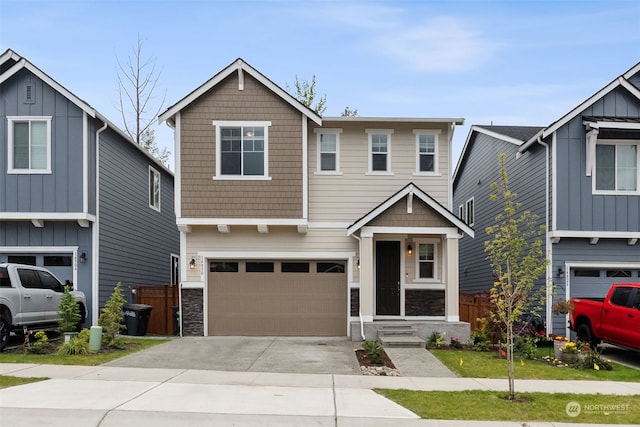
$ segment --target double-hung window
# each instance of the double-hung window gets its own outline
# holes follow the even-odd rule
[[[8,172],[19,174],[46,174],[51,173],[51,117],[7,117],[8,123]]]
[[[465,220],[466,222],[469,226],[473,226],[474,224],[474,198],[472,198],[466,201],[466,216]]]
[[[366,133],[368,134],[369,150],[369,174],[391,174],[391,135],[393,134],[393,130],[382,130],[366,129]]]
[[[416,265],[416,280],[421,281],[433,281],[438,279],[438,251],[439,246],[436,240],[427,239],[429,240],[417,241],[418,251],[418,255],[416,258],[417,267]]]
[[[317,159],[317,174],[340,174],[340,134],[343,129],[316,129],[313,131],[317,133],[317,150],[318,154]]]
[[[161,181],[161,177],[160,172],[150,166],[149,167],[149,207],[150,207],[160,212]]]
[[[214,121],[213,124],[216,128],[216,179],[266,179],[268,175],[268,127],[272,124],[268,122],[238,122]]]
[[[629,143],[619,143],[612,141],[610,142],[596,143],[596,162],[595,191],[605,193],[622,193],[637,192],[639,176],[638,171],[638,145]]]
[[[416,175],[421,175],[438,174],[438,136],[441,131],[435,130],[414,130],[413,132],[416,136]]]

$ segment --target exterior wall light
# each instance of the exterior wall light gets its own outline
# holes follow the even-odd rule
[[[413,248],[411,244],[409,244],[407,248],[407,252],[410,257],[413,253]]]
[[[192,270],[194,270],[196,267],[196,263],[195,258],[192,258],[189,264],[189,268]]]

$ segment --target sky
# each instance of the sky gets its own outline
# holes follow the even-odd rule
[[[453,143],[453,172],[471,125],[549,125],[640,61],[640,0],[579,1],[575,0],[534,1],[530,0],[494,1],[484,0],[414,1],[208,0],[60,0],[54,1],[0,0],[0,50],[13,49],[120,127],[124,128],[118,105],[117,64],[131,58],[139,36],[143,44],[142,56],[155,62],[159,80],[153,102],[164,111],[239,57],[283,88],[292,87],[296,78],[309,81],[315,74],[317,93],[327,97],[325,116],[337,116],[348,106],[364,117],[392,117],[465,118],[465,125],[456,127]],[[157,144],[173,151],[173,131],[164,123],[155,126]]]

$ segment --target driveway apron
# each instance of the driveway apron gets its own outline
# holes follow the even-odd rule
[[[105,366],[153,368],[190,369],[228,371],[331,374],[360,375],[360,369],[353,351],[360,347],[360,343],[351,341],[346,338],[337,337],[183,337],[110,362]]]

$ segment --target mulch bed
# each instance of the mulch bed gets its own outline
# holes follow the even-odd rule
[[[383,351],[381,356],[382,362],[381,364],[375,364],[370,361],[367,357],[363,349],[359,349],[355,351],[358,362],[360,366],[385,366],[392,369],[397,369],[393,363],[384,350]]]

